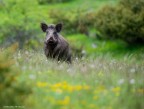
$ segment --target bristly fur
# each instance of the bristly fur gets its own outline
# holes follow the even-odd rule
[[[44,51],[47,58],[51,58],[56,59],[59,61],[61,60],[69,63],[73,62],[71,60],[71,52],[68,42],[59,34],[60,30],[61,32],[62,24],[52,25],[54,24],[48,25],[44,23],[41,23],[41,30],[42,28],[43,32],[46,32],[46,38],[44,44]]]

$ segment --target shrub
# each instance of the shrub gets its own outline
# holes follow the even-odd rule
[[[83,9],[78,10],[80,9],[76,10],[70,11],[65,11],[51,10],[49,14],[51,19],[53,19],[54,24],[55,23],[59,22],[63,22],[64,24],[64,32],[67,33],[71,34],[72,33],[83,33],[87,35],[88,35],[89,29],[90,28],[93,26],[94,19],[95,17],[95,13],[92,11],[85,10]],[[58,12],[60,13],[57,13]]]
[[[14,66],[15,61],[14,61],[12,57],[17,47],[16,43],[15,45],[14,45],[6,50],[0,50],[1,54],[0,55],[0,107],[3,108],[7,108],[4,106],[22,106],[26,97],[28,97],[28,95],[30,92],[30,88],[24,83],[22,83],[18,82],[17,77],[18,79],[18,74],[20,71],[19,69]]]
[[[37,17],[33,18],[33,14],[29,15],[29,10],[31,10],[31,4],[33,3],[33,6],[37,5],[35,4],[37,3],[29,2],[29,5],[26,0],[18,0],[12,1],[14,0],[10,0],[8,1],[2,1],[3,5],[0,5],[0,14],[3,19],[3,20],[0,21],[0,41],[1,45],[8,46],[16,42],[20,43],[19,44],[19,48],[21,48],[22,49],[27,42],[32,39],[33,39],[37,40],[38,34],[38,32],[37,32],[39,28],[38,26],[33,26],[36,25],[36,19],[38,19]],[[28,8],[24,8],[27,6],[28,5]]]
[[[71,11],[62,11],[54,10],[50,11],[49,16],[50,14],[50,18],[52,18],[54,23],[56,23],[60,21],[64,23],[64,31],[67,33],[83,33],[87,35],[89,35],[91,30],[94,28],[95,30],[96,37],[106,39],[121,39],[129,43],[129,44],[134,43],[143,43],[144,41],[144,1],[142,0],[120,0],[120,2],[115,6],[111,6],[107,5],[103,7],[99,10],[98,11],[92,10],[91,11],[83,9]]]
[[[96,15],[95,25],[96,29],[97,29],[103,34],[103,38],[106,39],[121,39],[129,43],[143,43],[144,41],[144,1],[142,0],[122,0],[115,6],[106,6],[99,10]]]
[[[2,36],[6,36],[3,38],[3,42],[2,45],[7,46],[9,46],[14,43],[18,42],[19,46],[20,50],[21,49],[26,45],[24,44],[28,44],[26,43],[30,41],[28,40],[35,39],[36,41],[37,37],[35,33],[36,33],[35,31],[31,29],[32,30],[28,30],[24,27],[14,24],[13,26],[13,24],[11,25],[12,24],[8,25],[9,29],[7,30],[3,30],[8,27],[4,26],[6,27],[2,30],[1,28],[2,34]],[[37,41],[38,43],[38,40]]]

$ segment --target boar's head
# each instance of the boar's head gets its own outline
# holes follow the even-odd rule
[[[53,24],[48,25],[45,23],[41,23],[41,27],[42,31],[46,33],[46,37],[44,42],[46,43],[44,44],[51,45],[56,45],[58,42],[59,36],[59,32],[60,32],[62,28],[62,24],[60,23],[55,25]]]

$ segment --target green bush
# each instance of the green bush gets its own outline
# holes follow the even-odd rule
[[[132,43],[144,43],[144,1],[142,0],[122,0],[115,6],[106,6],[99,10],[96,15],[95,25],[96,29],[97,29],[103,34],[103,38],[106,39],[121,39],[131,44]]]
[[[3,5],[0,5],[0,16],[4,19],[0,21],[0,41],[1,45],[8,46],[16,42],[20,43],[19,44],[19,48],[21,48],[22,49],[29,40],[33,39],[37,40],[38,34],[39,25],[37,26],[33,26],[36,25],[36,20],[38,19],[37,17],[33,17],[33,15],[31,12],[29,15],[29,10],[32,10],[31,4],[33,3],[33,6],[36,6],[36,3],[30,2],[29,3],[25,0],[10,0],[8,1],[2,1]],[[29,8],[24,8],[27,7]]]
[[[93,11],[89,11],[84,9],[78,9],[76,10],[68,11],[60,10],[62,11],[55,10],[51,10],[49,14],[51,19],[53,19],[54,24],[55,23],[60,22],[64,23],[64,32],[67,33],[83,33],[87,35],[88,35],[89,30],[92,26],[93,28],[94,17],[95,19],[95,13]]]
[[[107,5],[97,11],[93,10],[87,10],[83,9],[77,10],[68,11],[60,10],[62,11],[54,10],[50,11],[50,13],[49,14],[54,23],[60,22],[60,21],[64,23],[64,32],[67,33],[83,33],[87,35],[89,35],[93,28],[95,29],[95,33],[98,38],[109,39],[121,39],[129,43],[129,44],[134,43],[143,43],[144,41],[144,1],[142,0],[120,0],[120,2],[115,6],[111,6]]]
[[[38,3],[41,4],[56,3],[62,3],[71,1],[73,0],[38,0]]]
[[[5,50],[0,50],[1,54],[0,52],[0,108],[7,108],[4,106],[23,106],[25,101],[24,101],[28,96],[30,93],[30,88],[24,83],[22,83],[18,82],[18,78],[20,70],[14,66],[15,62],[13,59],[13,55],[17,47],[17,44],[16,44],[11,47]]]

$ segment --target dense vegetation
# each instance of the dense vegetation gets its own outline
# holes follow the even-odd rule
[[[97,19],[95,23],[97,29],[100,30],[103,35],[103,38],[117,39],[121,39],[131,44],[138,43],[144,43],[144,21],[143,23],[144,17],[144,1],[142,0],[121,0],[121,1],[118,5],[111,7],[113,6],[106,6],[99,10],[96,16]]]
[[[18,78],[20,74],[19,73],[21,70],[15,66],[12,65],[16,63],[16,60],[14,59],[13,58],[14,53],[17,47],[17,44],[16,44],[11,47],[5,50],[0,50],[0,81],[0,108],[8,108],[10,107],[6,107],[11,105],[15,106],[20,105],[18,106],[22,105],[26,98],[30,94],[31,90],[28,86],[26,82],[22,81],[19,81],[19,78]],[[22,86],[24,87],[21,87]]]
[[[58,63],[55,61],[50,60],[46,60],[45,56],[41,52],[31,51],[17,51],[13,56],[16,63],[15,67],[21,69],[17,76],[12,69],[8,72],[9,76],[7,75],[4,79],[8,79],[12,77],[17,78],[16,81],[12,79],[9,86],[6,86],[11,90],[8,92],[6,87],[0,87],[2,94],[6,93],[6,98],[10,94],[9,99],[5,98],[6,101],[10,101],[7,103],[1,101],[1,107],[10,106],[14,107],[17,106],[25,108],[37,109],[41,108],[52,109],[62,109],[64,108],[69,109],[73,108],[80,109],[100,109],[104,108],[109,109],[115,109],[115,108],[119,109],[123,108],[127,109],[131,108],[132,109],[143,109],[144,105],[143,103],[144,97],[143,81],[144,71],[144,60],[137,61],[136,56],[132,58],[128,56],[125,56],[119,60],[118,60],[107,54],[107,55],[99,57],[95,60],[91,58],[76,59],[73,63],[73,65],[69,65],[65,63]],[[9,69],[9,60],[8,58],[5,68]],[[14,99],[19,100],[15,104],[10,100],[14,100]],[[1,77],[5,73],[1,69]],[[30,87],[23,87],[27,84],[32,86]],[[10,93],[10,91],[15,89],[15,93],[14,92]],[[33,90],[30,95],[28,90]],[[6,83],[4,81],[0,83],[3,85]],[[0,95],[1,100],[5,100]],[[3,63],[0,68],[5,64]],[[15,85],[19,87],[15,88]],[[17,84],[15,83],[17,80]],[[10,75],[13,74],[13,76]]]
[[[69,14],[69,11],[60,11],[59,14],[57,14],[58,10],[52,10],[50,14],[50,16],[54,21],[55,22],[61,21],[63,22],[67,22],[65,26],[65,31],[71,33],[77,33],[75,32],[83,33],[87,35],[91,32],[91,29],[94,29],[97,35],[97,38],[108,39],[121,39],[129,43],[129,44],[140,43],[144,43],[144,21],[143,23],[144,17],[144,1],[142,0],[121,0],[118,4],[114,6],[108,5],[105,6],[101,9],[97,11],[93,9],[94,10],[88,10],[84,8],[75,10],[76,11],[72,10],[70,12],[71,13],[73,14]]]
[[[143,45],[144,37],[144,4],[143,0],[0,0],[0,18],[1,16],[0,25],[0,108],[19,108],[42,109],[116,109],[144,109],[144,78],[143,80],[144,74],[144,49]],[[57,62],[53,60],[47,60],[43,52],[43,47],[44,35],[40,28],[40,22],[54,23],[63,22],[63,30],[61,34],[67,39],[71,46],[74,54],[73,60],[73,64],[69,65],[63,62]],[[18,43],[18,47],[16,44],[9,48],[6,47],[14,43]]]

